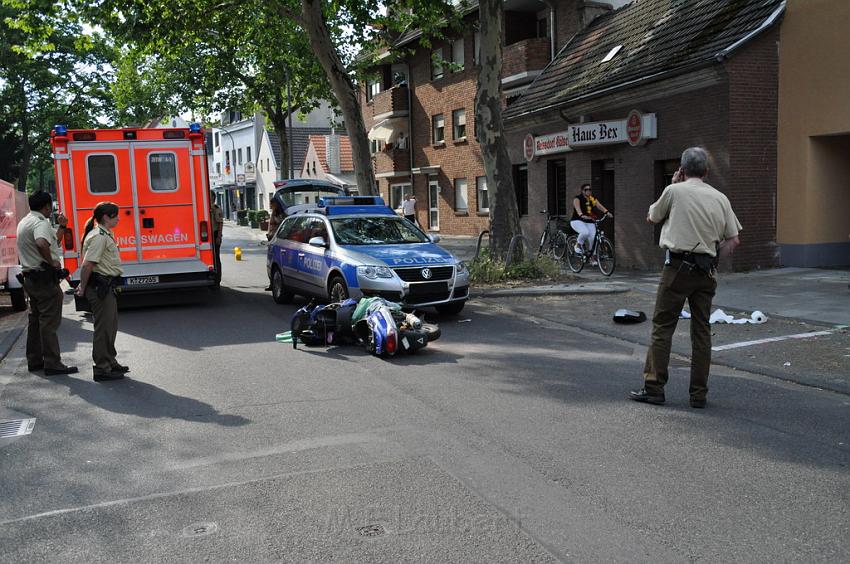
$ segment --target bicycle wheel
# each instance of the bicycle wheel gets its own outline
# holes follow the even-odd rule
[[[552,249],[553,254],[556,259],[560,261],[564,258],[566,252],[567,246],[567,237],[565,233],[561,231],[558,231],[554,239]]]
[[[603,275],[610,276],[613,272],[615,268],[615,255],[614,248],[610,241],[603,237],[598,241],[597,250],[597,256],[598,266]]]
[[[566,245],[567,258],[568,265],[571,271],[578,273],[582,271],[585,261],[584,255],[575,253],[575,247],[577,243],[577,235],[572,235],[567,238]]]

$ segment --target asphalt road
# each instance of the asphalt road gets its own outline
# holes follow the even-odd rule
[[[224,287],[218,294],[193,296],[192,303],[122,310],[117,345],[120,360],[132,366],[129,380],[98,385],[87,370],[68,378],[27,374],[20,341],[1,367],[0,418],[36,417],[33,434],[0,441],[0,562],[163,562],[167,561],[314,562],[571,562],[798,561],[845,562],[850,560],[850,396],[718,366],[713,372],[708,410],[687,408],[687,365],[676,359],[666,407],[644,406],[624,399],[628,389],[638,386],[644,348],[622,336],[601,334],[557,313],[577,310],[584,302],[490,299],[473,302],[457,317],[432,316],[443,328],[442,339],[415,355],[380,361],[353,347],[297,350],[274,341],[297,306],[277,306],[265,291],[264,247],[226,231]],[[60,337],[67,362],[89,366],[91,324],[68,303]],[[243,248],[243,261],[237,263],[228,251],[237,244]]]

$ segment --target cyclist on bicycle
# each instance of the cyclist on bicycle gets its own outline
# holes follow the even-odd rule
[[[592,194],[592,190],[590,184],[585,183],[581,187],[580,193],[573,199],[573,212],[570,225],[578,234],[577,243],[574,250],[578,254],[584,253],[583,245],[587,240],[592,244],[596,234],[596,224],[593,222],[598,218],[594,211],[597,209],[604,213],[608,213],[612,218],[613,216]]]

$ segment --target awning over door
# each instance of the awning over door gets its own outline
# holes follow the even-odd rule
[[[408,126],[406,117],[400,117],[385,119],[379,122],[372,127],[368,134],[368,139],[376,141],[381,141],[387,144],[394,143],[400,133],[407,137],[407,130]]]

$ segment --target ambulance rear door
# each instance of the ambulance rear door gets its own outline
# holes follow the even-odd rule
[[[131,152],[134,170],[134,229],[138,260],[143,263],[154,261],[179,261],[189,259],[200,259],[199,244],[199,228],[196,196],[195,181],[196,176],[190,156],[191,143],[189,139],[169,140],[161,139],[154,141],[136,141],[131,144]]]
[[[68,141],[70,194],[70,210],[67,202],[63,202],[63,213],[69,216],[70,224],[76,228],[78,236],[82,237],[83,228],[98,203],[105,201],[111,201],[118,205],[120,221],[115,231],[116,239],[119,243],[122,263],[132,263],[138,260],[139,253],[135,244],[136,234],[134,223],[135,212],[132,173],[132,162],[129,143],[125,141],[93,141]],[[78,251],[65,253],[65,258],[80,258],[81,247]],[[78,267],[72,274],[72,279],[79,280],[79,272]]]

